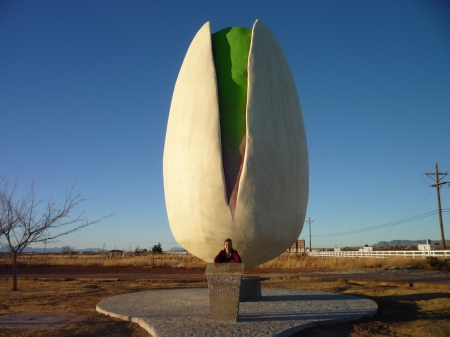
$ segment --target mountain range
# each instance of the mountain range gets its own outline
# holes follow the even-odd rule
[[[426,240],[393,240],[389,241],[381,241],[373,245],[373,247],[377,248],[394,247],[396,246],[401,247],[408,247],[420,244],[426,244]],[[432,245],[439,246],[441,245],[441,240],[430,240],[430,244]],[[450,245],[450,240],[445,240],[446,245]]]

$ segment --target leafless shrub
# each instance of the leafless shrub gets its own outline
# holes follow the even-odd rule
[[[51,242],[58,238],[72,233],[88,226],[99,222],[107,217],[105,217],[92,221],[85,220],[83,212],[73,215],[76,209],[85,199],[79,194],[74,194],[74,184],[60,206],[50,198],[45,202],[36,198],[34,183],[32,183],[30,190],[26,196],[21,198],[16,196],[17,183],[12,184],[5,178],[0,177],[0,235],[1,245],[7,248],[12,255],[13,273],[13,290],[17,290],[17,259],[26,247],[34,243]]]

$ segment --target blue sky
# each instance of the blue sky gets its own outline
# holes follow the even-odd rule
[[[160,241],[166,250],[177,245],[170,231],[165,207],[162,171],[164,139],[173,88],[186,51],[196,33],[205,22],[210,21],[214,32],[230,26],[251,27],[258,18],[272,30],[282,46],[292,70],[300,98],[307,135],[310,165],[310,194],[307,214],[312,220],[312,247],[352,246],[394,239],[440,239],[438,215],[422,216],[437,209],[436,190],[429,186],[433,181],[423,173],[434,170],[434,163],[438,161],[440,171],[450,171],[450,2],[442,1],[190,1],[4,1],[0,3],[0,142],[1,146],[0,175],[16,180],[25,191],[34,179],[38,197],[60,199],[77,180],[75,190],[88,199],[80,208],[90,220],[116,212],[113,217],[60,240],[52,245],[58,247],[68,244],[77,248],[100,247],[123,249],[148,248]],[[441,188],[442,208],[450,209],[450,188]],[[450,239],[449,212],[444,212],[444,227]],[[309,231],[306,223],[300,237],[309,241]]]

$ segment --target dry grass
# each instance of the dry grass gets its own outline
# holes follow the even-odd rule
[[[144,267],[155,266],[170,267],[191,268],[206,267],[206,263],[195,256],[182,254],[168,254],[140,256],[135,256],[130,254],[123,257],[111,257],[105,254],[81,255],[77,254],[71,255],[66,255],[50,254],[46,255],[40,254],[26,254],[19,256],[18,263],[24,265],[44,266],[45,265],[72,266],[122,266]],[[11,259],[7,255],[0,258],[0,265],[11,265]]]
[[[294,289],[305,289],[326,292],[360,295],[375,300],[379,306],[379,313],[373,317],[364,318],[358,321],[314,328],[303,331],[297,336],[315,337],[338,336],[342,337],[381,336],[443,337],[450,336],[450,290],[385,286],[374,283],[350,283],[342,281],[320,282],[305,278],[288,278],[282,279],[274,279],[263,282],[263,287]],[[148,281],[120,281],[108,282],[95,280],[51,281],[22,280],[20,290],[14,292],[10,290],[10,280],[0,279],[0,314],[12,312],[65,312],[84,313],[88,317],[59,330],[41,329],[26,330],[22,329],[0,329],[0,336],[9,337],[58,337],[81,336],[85,337],[104,336],[115,336],[148,337],[148,333],[137,325],[109,317],[95,312],[96,304],[105,298],[119,294],[159,289],[207,286],[205,283],[160,283]]]
[[[356,295],[373,299],[379,306],[379,312],[373,317],[364,318],[356,322],[343,323],[327,326],[308,329],[297,334],[296,336],[311,337],[326,337],[330,336],[347,337],[381,336],[442,337],[450,336],[450,289],[440,289],[414,288],[398,286],[384,286],[374,283],[350,283],[342,281],[324,282],[318,282],[311,279],[287,279],[280,280],[270,280],[263,283],[265,287],[293,289],[306,289],[318,291]]]
[[[19,263],[23,265],[65,265],[88,266],[127,266],[142,267],[155,266],[189,268],[202,268],[206,267],[206,263],[195,256],[182,254],[168,254],[139,256],[127,255],[123,258],[119,257],[110,258],[107,254],[83,255],[44,255],[23,255],[19,257]],[[274,259],[259,266],[259,268],[292,269],[317,269],[336,270],[374,268],[408,267],[422,269],[431,269],[426,260],[427,259],[417,259],[398,257],[390,257],[385,259],[356,257],[354,258],[327,258],[311,257],[299,254],[285,253]],[[6,265],[11,264],[11,259],[7,256],[3,256],[0,260],[0,265]]]
[[[102,336],[112,336],[149,337],[148,333],[137,325],[103,315],[95,311],[97,303],[106,298],[120,294],[143,291],[154,289],[163,289],[194,286],[199,287],[199,283],[188,284],[166,283],[161,283],[146,281],[116,281],[112,282],[92,281],[51,281],[21,280],[21,286],[18,291],[11,291],[10,280],[0,278],[0,314],[16,312],[60,312],[83,313],[87,315],[86,319],[57,330],[47,329],[11,329],[0,328],[0,337],[58,337],[81,336],[87,337]]]
[[[300,269],[321,269],[334,270],[374,268],[382,268],[407,267],[423,269],[428,268],[427,260],[423,259],[417,259],[398,257],[391,257],[383,259],[375,258],[367,258],[363,257],[347,258],[329,257],[331,258],[311,257],[305,255],[285,253],[274,259],[259,266],[261,268]]]

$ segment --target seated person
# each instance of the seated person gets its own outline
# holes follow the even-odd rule
[[[232,240],[229,238],[224,241],[224,250],[221,250],[214,260],[214,263],[241,263],[241,259],[237,251],[232,249]]]

